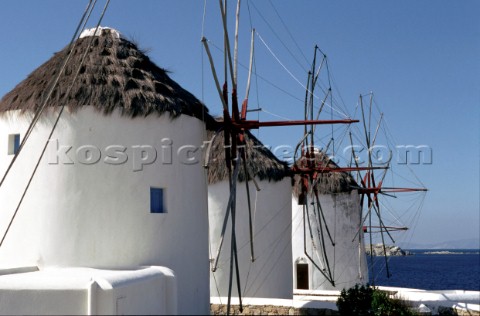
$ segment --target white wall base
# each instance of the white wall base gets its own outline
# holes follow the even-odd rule
[[[173,271],[164,267],[152,266],[129,270],[103,270],[87,268],[50,268],[40,271],[11,273],[7,274],[6,269],[0,271],[0,315],[97,315],[101,314],[116,315],[140,314],[167,315],[177,313],[177,291],[175,277]],[[15,271],[9,268],[10,272]]]

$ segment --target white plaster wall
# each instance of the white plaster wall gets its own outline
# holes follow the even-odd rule
[[[277,298],[292,298],[291,229],[291,182],[288,177],[283,180],[278,182],[258,181],[261,190],[257,194],[253,183],[249,183],[252,207],[252,213],[255,207],[255,199],[257,198],[254,226],[254,242],[255,262],[251,263],[249,235],[248,208],[245,181],[237,184],[236,228],[242,295],[250,297]],[[208,186],[208,192],[210,232],[210,259],[216,258],[216,252],[220,239],[223,222],[230,191],[227,180]],[[228,296],[230,251],[231,247],[231,217],[230,217],[219,262],[218,270],[210,275],[210,290],[212,296]],[[236,282],[234,282],[232,296],[237,296]]]
[[[344,193],[318,196],[323,210],[326,222],[335,244],[334,247],[323,227],[326,245],[326,251],[330,268],[335,282],[335,288],[331,285],[305,254],[304,244],[306,244],[307,253],[314,259],[316,264],[323,267],[320,262],[323,257],[320,238],[317,232],[318,226],[314,219],[313,208],[310,204],[309,209],[316,250],[313,246],[308,227],[306,223],[307,230],[306,239],[304,237],[303,206],[298,204],[298,200],[293,196],[292,201],[292,230],[294,285],[296,287],[295,263],[299,261],[309,264],[309,290],[340,290],[351,287],[358,283],[365,285],[368,281],[368,272],[366,261],[363,234],[363,230],[355,237],[361,225],[361,210],[359,194],[355,190],[350,193]]]
[[[67,155],[74,163],[68,163],[50,164],[56,155],[56,143],[51,143],[4,243],[0,250],[0,265],[13,264],[19,265],[32,264],[43,266],[78,266],[120,268],[147,265],[167,266],[175,271],[178,284],[179,312],[183,314],[209,313],[208,230],[206,181],[199,151],[189,154],[184,150],[177,156],[178,149],[185,145],[201,146],[204,136],[204,124],[196,118],[185,115],[171,121],[168,114],[161,116],[151,115],[145,118],[123,118],[116,111],[108,116],[97,113],[90,107],[85,107],[74,113],[64,113],[52,139],[58,139],[59,146],[73,146]],[[53,123],[53,115],[47,115],[39,123],[6,181],[0,189],[1,210],[0,215],[0,234],[4,232],[19,200]],[[6,156],[8,133],[19,133],[23,136],[30,120],[14,112],[0,117],[0,176],[4,172],[12,156]],[[144,166],[142,171],[134,171],[134,146],[151,145],[157,150],[156,162]],[[166,188],[167,214],[150,214],[150,190],[150,186]],[[100,161],[90,165],[79,163],[75,151],[83,145],[93,145],[100,149],[102,154]],[[117,165],[103,163],[106,156],[105,149],[112,144],[126,147],[127,162]],[[198,157],[198,163],[186,164],[181,162],[193,157]],[[164,137],[173,140],[170,148]],[[168,159],[171,150],[173,159]]]
[[[148,315],[170,315],[176,313],[177,309],[175,277],[172,270],[162,267],[143,267],[135,270],[100,270],[88,268],[51,268],[41,271],[0,275],[0,315],[6,315]]]

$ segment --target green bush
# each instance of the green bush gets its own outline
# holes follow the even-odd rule
[[[383,292],[377,289],[376,288],[373,292],[371,305],[374,312],[374,315],[378,316],[382,315],[393,316],[409,316],[414,314],[409,308],[407,304],[403,301],[395,298],[390,298],[386,292]]]
[[[373,289],[367,285],[367,286],[357,284],[354,287],[347,290],[343,289],[338,299],[336,304],[339,310],[340,315],[374,315],[372,309],[372,301]]]
[[[340,296],[336,302],[340,315],[379,316],[409,316],[414,314],[408,307],[404,301],[397,299],[390,298],[387,293],[371,287],[367,284],[366,286],[357,284],[354,287],[347,290],[342,290]]]

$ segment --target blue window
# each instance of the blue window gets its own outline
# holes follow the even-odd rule
[[[20,134],[10,134],[8,140],[8,154],[10,155],[14,155],[18,152],[20,145]]]
[[[167,211],[165,205],[164,189],[162,188],[155,188],[151,187],[150,190],[150,212],[153,213],[166,213]]]

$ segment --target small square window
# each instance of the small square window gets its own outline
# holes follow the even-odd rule
[[[20,134],[10,134],[8,137],[8,155],[14,155],[18,152],[20,145]]]
[[[165,202],[164,189],[162,188],[155,188],[151,187],[150,190],[150,212],[153,213],[167,213],[166,207],[165,206]]]

